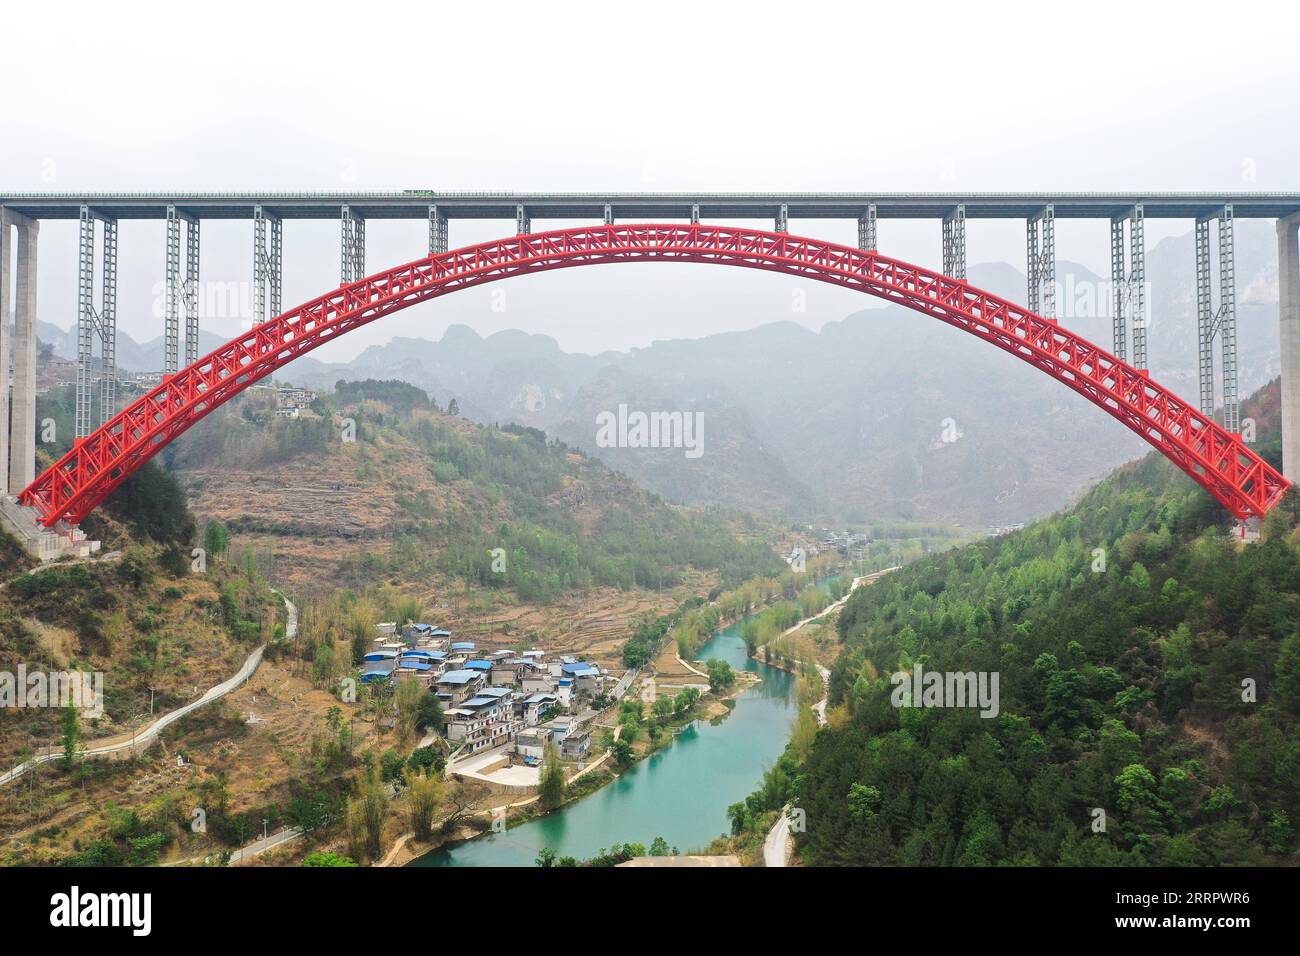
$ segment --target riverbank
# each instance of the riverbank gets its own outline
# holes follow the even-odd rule
[[[604,785],[548,814],[538,816],[499,832],[488,832],[458,844],[444,844],[411,861],[414,866],[530,866],[545,848],[564,858],[589,859],[611,845],[628,842],[649,843],[659,836],[685,853],[702,848],[729,830],[727,807],[750,793],[787,745],[796,710],[794,677],[747,657],[739,631],[744,619],[718,631],[699,651],[700,656],[726,660],[741,676],[722,698],[706,697],[729,710],[708,719],[701,710],[628,768],[618,768]],[[700,677],[675,666],[675,673],[691,685],[705,683]],[[665,682],[656,677],[657,688],[662,695]]]

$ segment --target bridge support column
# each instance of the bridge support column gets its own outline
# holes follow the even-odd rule
[[[517,235],[524,235],[531,232],[531,220],[525,208],[522,204],[518,204],[516,211],[516,221]]]
[[[1197,322],[1199,399],[1199,408],[1202,414],[1212,417],[1214,413],[1213,349],[1213,322],[1214,318],[1211,287],[1212,280],[1209,223],[1208,218],[1198,218],[1195,224],[1195,262]]]
[[[1218,333],[1220,337],[1222,386],[1224,414],[1223,427],[1230,432],[1236,434],[1240,433],[1239,388],[1236,335],[1235,294],[1235,260],[1233,218],[1232,205],[1224,205],[1219,221],[1220,295],[1220,317],[1218,323]]]
[[[1121,360],[1128,360],[1128,327],[1131,319],[1132,326],[1133,364],[1138,369],[1147,369],[1144,217],[1142,204],[1138,204],[1126,215],[1111,219],[1111,267],[1113,306],[1112,325],[1112,352]],[[1129,248],[1126,256],[1126,222],[1128,229],[1127,244]]]
[[[700,221],[700,210],[698,204],[693,204],[691,211],[691,224],[698,225]]]
[[[173,374],[178,371],[180,348],[180,312],[184,309],[186,329],[186,365],[197,358],[197,264],[198,248],[197,223],[170,203],[167,209],[165,311],[164,374]],[[181,267],[182,226],[186,232],[185,273]]]
[[[201,299],[200,282],[200,222],[197,218],[186,217],[186,242],[185,275],[182,287],[185,322],[185,365],[190,365],[197,361],[199,354],[200,303]]]
[[[1038,216],[1027,221],[1028,304],[1030,311],[1052,319],[1056,319],[1055,282],[1055,258],[1054,205],[1048,204]]]
[[[10,361],[11,337],[8,318],[11,313],[10,300],[12,240],[10,215],[4,207],[0,207],[0,368],[7,379]],[[0,387],[0,496],[9,494],[10,410],[9,387]]]
[[[1112,353],[1122,361],[1127,361],[1127,328],[1126,311],[1128,286],[1125,250],[1125,221],[1123,217],[1116,217],[1111,219],[1111,270],[1112,292]]]
[[[430,205],[428,209],[428,247],[430,255],[445,253],[448,249],[448,224],[445,216],[436,205]]]
[[[1235,290],[1235,258],[1233,234],[1233,213],[1231,205],[1225,205],[1217,215],[1198,217],[1195,231],[1200,409],[1205,416],[1213,416],[1215,407],[1214,358],[1214,339],[1219,338],[1222,383],[1223,425],[1227,430],[1235,433],[1239,431],[1238,369],[1236,343]],[[1218,219],[1219,305],[1215,309],[1212,296],[1212,279],[1210,220]]]
[[[614,218],[612,210],[612,205],[607,203],[604,207],[604,224],[608,226],[613,225],[614,221]]]
[[[966,270],[965,209],[964,205],[958,205],[949,215],[944,217],[942,226],[943,234],[943,273],[951,278],[966,280]]]
[[[428,209],[428,249],[430,255],[440,254],[448,251],[448,224],[445,216],[436,205],[430,205]]]
[[[774,231],[780,233],[788,233],[788,206],[785,204],[781,204],[777,212],[774,222]]]
[[[877,210],[876,204],[869,204],[866,211],[858,221],[858,245],[860,249],[870,251],[878,251]]]
[[[39,221],[8,212],[4,231],[11,225],[17,227],[17,252],[14,294],[15,330],[13,345],[13,393],[11,418],[7,418],[9,458],[0,463],[7,470],[9,491],[16,493],[32,483],[35,477],[35,450],[37,278]],[[4,242],[6,267],[2,272],[7,273],[8,244]],[[7,335],[8,315],[6,310],[3,321]],[[5,364],[3,374],[7,380],[8,368]]]
[[[254,269],[253,321],[255,325],[265,322],[268,318],[280,314],[281,307],[282,251],[282,224],[280,218],[267,212],[259,203],[253,209],[254,231],[253,265]]]
[[[343,205],[341,209],[341,284],[347,284],[365,277],[365,219],[352,211],[348,205]]]
[[[117,371],[115,361],[116,325],[117,221],[99,215],[83,204],[80,211],[78,270],[78,342],[75,420],[76,437],[85,437],[116,410]],[[95,309],[96,220],[103,223],[100,305]],[[97,411],[95,405],[94,340],[100,340],[99,401]]]
[[[1283,474],[1294,482],[1300,483],[1300,244],[1300,214],[1277,220],[1278,259],[1280,287],[1281,403],[1283,454]]]
[[[1143,205],[1139,203],[1133,208],[1130,218],[1130,230],[1129,309],[1133,331],[1133,363],[1136,368],[1144,370],[1148,368],[1147,331],[1147,304],[1146,300],[1144,210]]]

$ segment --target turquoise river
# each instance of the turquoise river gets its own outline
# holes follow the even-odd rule
[[[712,839],[729,831],[726,808],[756,790],[765,771],[777,761],[788,740],[796,709],[794,676],[747,657],[738,622],[720,631],[699,651],[699,659],[722,658],[737,668],[757,673],[762,681],[738,696],[732,714],[716,724],[698,720],[682,729],[673,743],[642,761],[607,785],[557,812],[500,833],[490,833],[468,841],[438,849],[413,862],[412,866],[532,866],[541,848],[551,847],[560,855],[585,859],[616,843],[635,842],[647,845],[658,835],[685,853],[705,847]]]

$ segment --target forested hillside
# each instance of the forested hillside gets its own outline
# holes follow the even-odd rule
[[[634,481],[529,427],[475,425],[439,408],[423,391],[399,381],[345,382],[297,421],[273,418],[265,397],[249,393],[213,414],[177,443],[173,461],[191,491],[193,507],[201,517],[219,519],[237,534],[254,535],[275,552],[281,571],[306,592],[345,584],[359,588],[380,579],[511,590],[523,601],[545,603],[595,587],[666,589],[679,585],[688,571],[708,572],[726,587],[780,568],[781,563],[749,517],[717,509],[675,507],[639,487]],[[354,434],[340,437],[349,421]]]
[[[799,851],[809,864],[1026,865],[1296,863],[1300,789],[1300,507],[1295,491],[1263,524],[1262,541],[1246,544],[1230,538],[1228,516],[1203,492],[1155,454],[1103,481],[1074,508],[1014,534],[919,562],[855,594],[839,619],[842,653],[831,678],[831,720],[802,759],[793,747],[746,808],[750,820],[791,798],[807,812],[807,832],[798,838]],[[995,672],[1000,675],[1000,714],[986,720],[974,709],[896,708],[889,676],[919,663],[925,671]],[[1277,462],[1276,382],[1246,411],[1262,423],[1262,452]]]

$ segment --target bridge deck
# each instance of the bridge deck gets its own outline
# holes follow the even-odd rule
[[[269,192],[251,193],[182,192],[162,193],[0,193],[0,206],[36,219],[77,219],[83,202],[104,216],[120,219],[165,219],[168,203],[201,219],[249,219],[259,203],[267,212],[284,219],[339,219],[341,205],[368,219],[425,219],[432,203],[449,219],[513,219],[520,204],[533,219],[601,220],[607,203],[617,220],[645,222],[689,219],[694,205],[705,219],[773,219],[784,204],[791,219],[857,219],[873,203],[880,219],[942,218],[964,204],[967,218],[1022,219],[1036,216],[1050,203],[1057,218],[1109,218],[1126,214],[1136,202],[1143,203],[1146,218],[1194,218],[1213,215],[1226,203],[1232,203],[1235,218],[1278,218],[1300,213],[1300,192],[1257,192],[875,193],[567,193],[447,192],[410,190],[394,192],[304,193]]]

